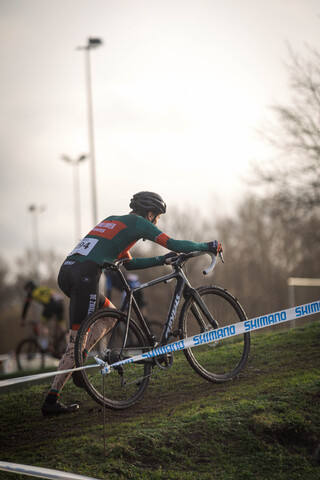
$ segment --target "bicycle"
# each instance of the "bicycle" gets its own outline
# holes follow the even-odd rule
[[[52,359],[60,359],[62,356],[67,346],[67,331],[62,329],[58,322],[54,329],[52,340],[49,344],[46,339],[40,337],[40,331],[39,322],[31,321],[25,326],[31,326],[31,335],[20,342],[16,349],[16,354],[17,368],[21,371],[43,370],[46,366],[50,366],[53,364]]]
[[[159,343],[152,333],[138,307],[133,294],[138,289],[130,289],[119,267],[120,264],[104,263],[101,267],[118,272],[128,296],[128,307],[126,312],[115,309],[98,309],[85,320],[78,331],[75,348],[76,367],[88,366],[88,368],[80,370],[85,390],[96,402],[108,408],[119,410],[131,407],[141,399],[145,392],[155,366],[166,369],[173,365],[173,352],[165,353],[158,357],[149,356],[139,361],[127,363],[114,368],[111,374],[101,381],[101,374],[98,369],[89,366],[95,362],[94,355],[98,351],[100,360],[110,365],[168,344],[171,337],[178,337],[182,339],[243,321],[247,319],[246,313],[238,301],[225,289],[213,285],[203,286],[196,289],[192,287],[183,269],[187,260],[209,252],[193,252],[186,254],[179,254],[171,260],[172,272],[140,285],[139,289],[144,289],[176,278],[176,284],[165,323]],[[187,360],[192,368],[205,380],[218,383],[234,379],[241,373],[248,359],[250,348],[250,334],[246,333],[234,338],[219,340],[200,346],[183,350]],[[103,329],[103,325],[113,323],[111,329],[104,333],[91,355],[85,356],[84,350],[86,346],[87,332],[98,325]],[[185,299],[180,311],[178,330],[172,332],[172,326],[182,299]],[[207,274],[215,267],[216,257],[209,253],[212,258],[211,265],[202,273]],[[139,323],[130,317],[132,309]]]

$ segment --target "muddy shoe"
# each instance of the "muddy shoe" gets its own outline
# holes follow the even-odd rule
[[[84,388],[84,385],[83,376],[82,376],[80,371],[76,371],[72,373],[72,378],[74,385],[80,388]]]
[[[78,404],[74,404],[66,406],[60,402],[58,400],[56,403],[50,404],[46,402],[43,403],[42,408],[42,413],[45,415],[57,415],[67,413],[72,413],[78,410],[79,409],[79,405]]]

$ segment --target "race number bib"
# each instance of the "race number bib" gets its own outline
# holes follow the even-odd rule
[[[75,255],[73,254],[78,254],[86,256],[90,253],[99,240],[97,239],[88,238],[84,238],[84,239],[80,241],[70,254],[67,256]]]

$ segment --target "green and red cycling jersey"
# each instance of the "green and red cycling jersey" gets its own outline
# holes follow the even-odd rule
[[[156,243],[170,250],[181,253],[188,253],[194,251],[208,251],[208,243],[201,243],[184,240],[176,240],[169,237],[148,220],[135,214],[129,214],[122,216],[109,216],[92,229],[79,243],[69,255],[66,260],[75,260],[81,262],[90,260],[100,265],[106,262],[113,262],[117,260],[126,260],[124,266],[129,270],[133,270],[147,268],[164,264],[164,256],[160,256],[148,258],[133,258],[129,252],[130,248],[140,239],[143,238]]]

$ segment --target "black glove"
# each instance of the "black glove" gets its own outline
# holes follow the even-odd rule
[[[208,251],[216,255],[221,252],[223,252],[223,248],[221,244],[221,243],[216,240],[212,241],[207,243],[208,247]]]
[[[165,255],[162,257],[164,261],[164,264],[170,264],[172,263],[172,259],[175,257],[177,258],[179,254],[176,252],[169,252],[169,253]]]

